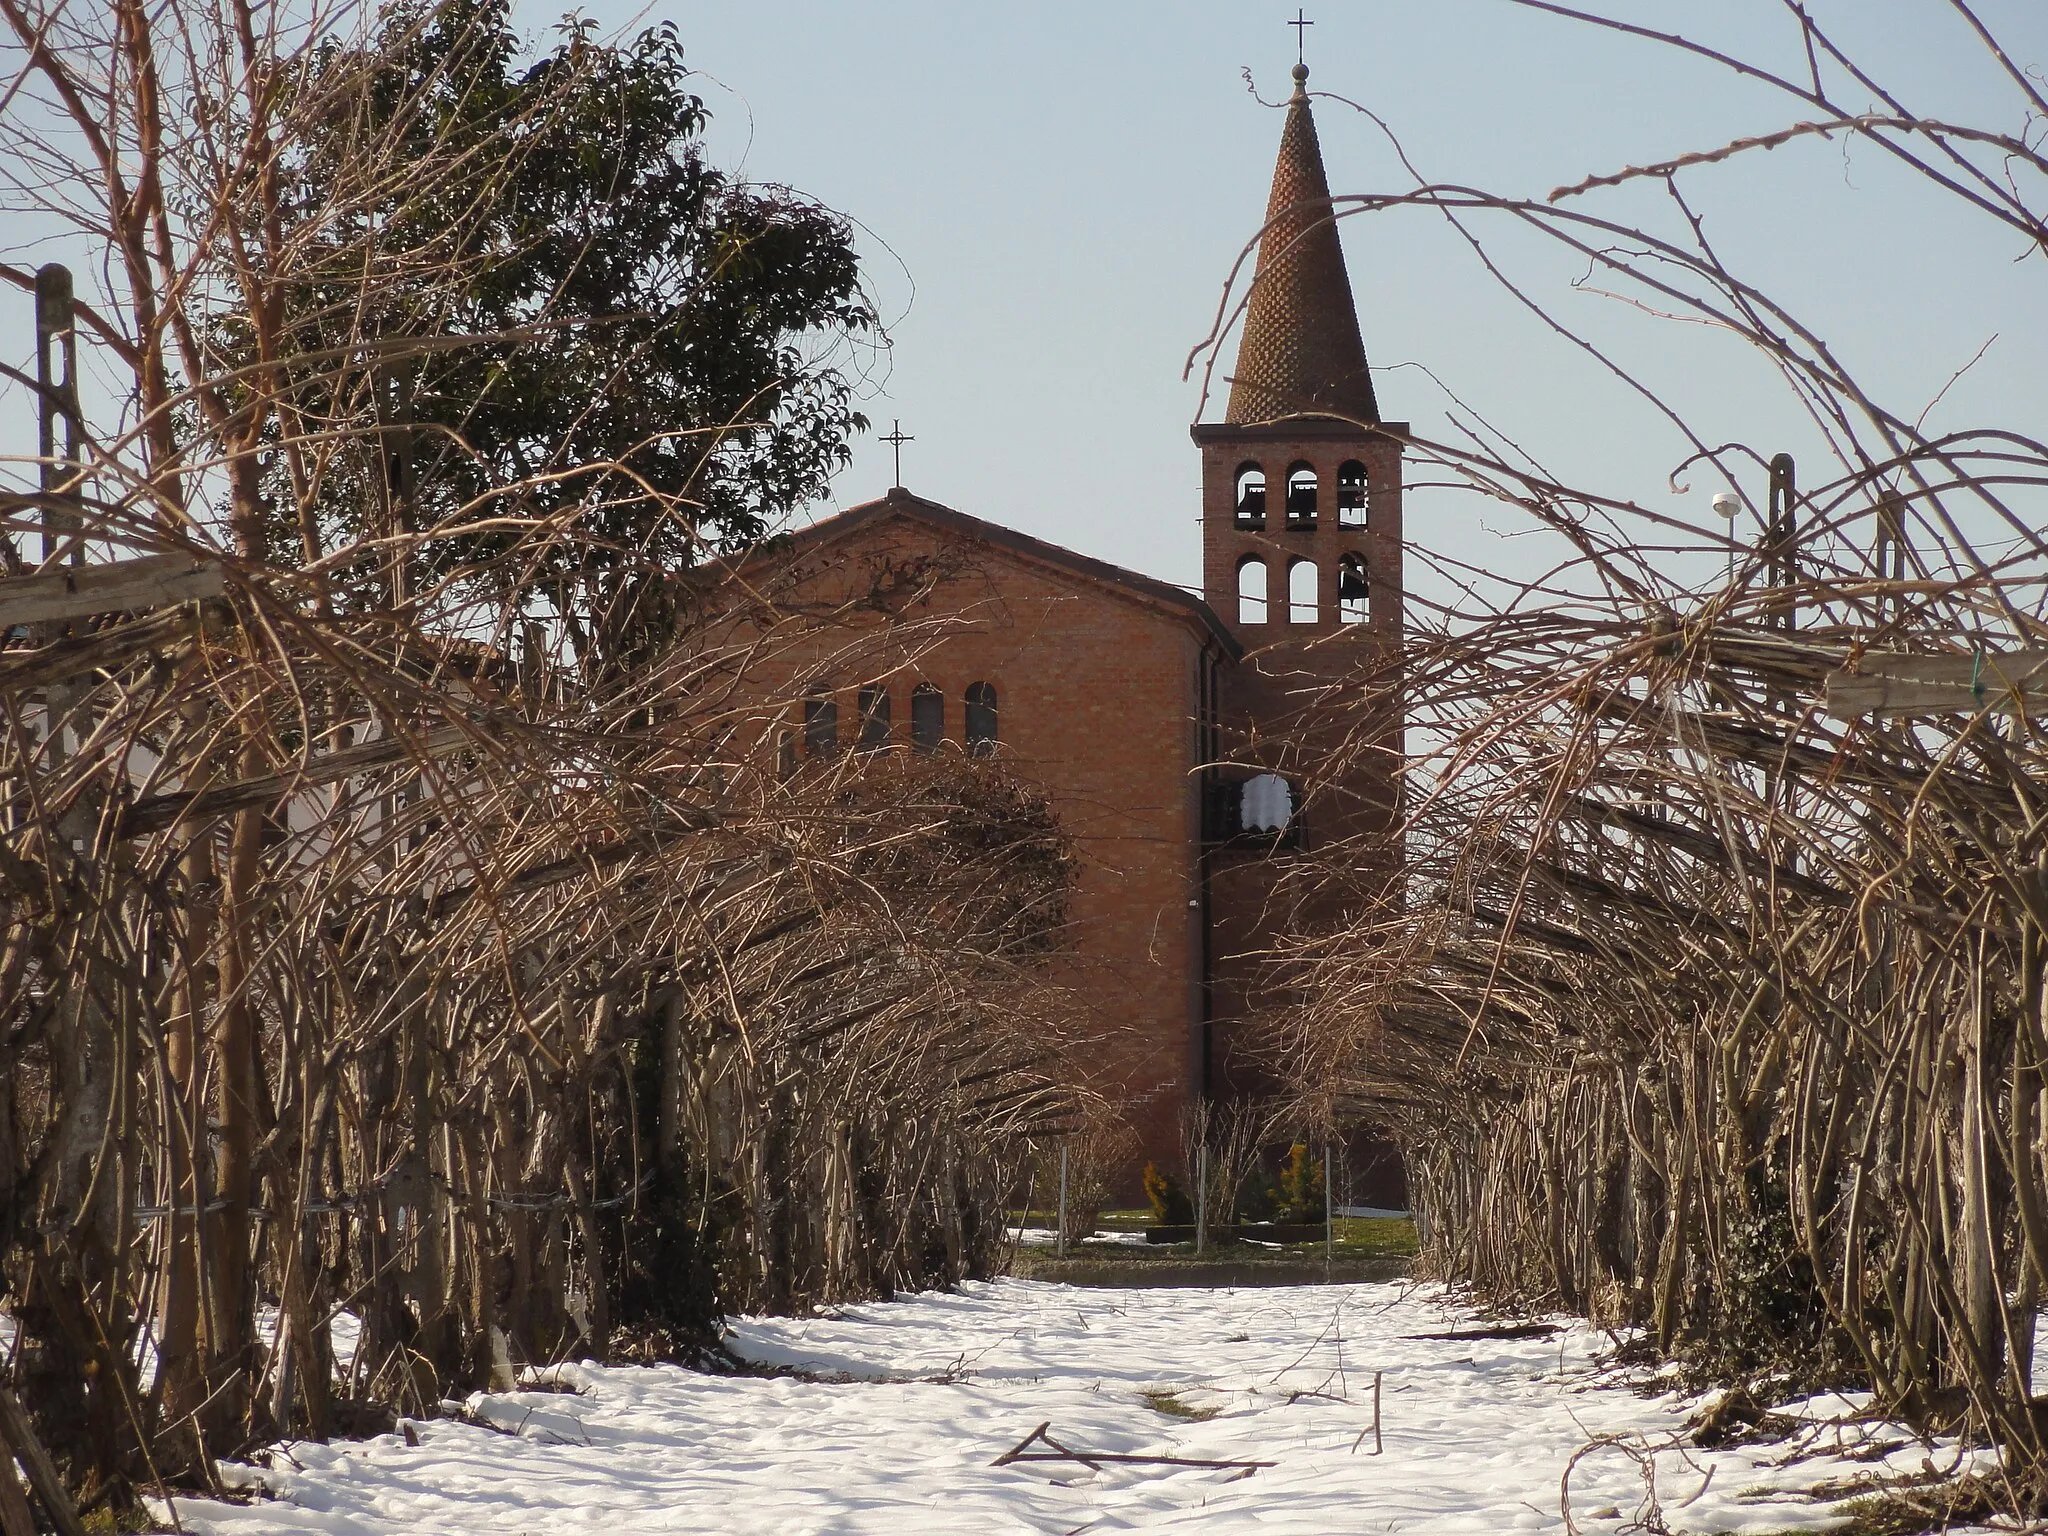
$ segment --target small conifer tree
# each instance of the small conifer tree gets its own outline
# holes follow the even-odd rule
[[[1150,1203],[1154,1225],[1186,1225],[1194,1223],[1195,1215],[1187,1194],[1171,1174],[1161,1171],[1155,1162],[1148,1161],[1142,1173],[1143,1189]]]
[[[1307,1144],[1298,1142],[1292,1145],[1280,1175],[1279,1192],[1286,1219],[1297,1222],[1319,1221],[1324,1213],[1324,1191],[1321,1165]]]

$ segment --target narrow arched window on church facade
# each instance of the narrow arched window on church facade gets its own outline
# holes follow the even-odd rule
[[[1286,494],[1286,522],[1290,529],[1311,529],[1316,526],[1318,489],[1316,472],[1313,466],[1304,461],[1297,461],[1288,471]]]
[[[777,763],[779,776],[786,779],[794,773],[796,765],[796,746],[794,733],[785,726],[778,731],[777,748]]]
[[[1367,497],[1367,472],[1364,464],[1356,460],[1347,460],[1340,467],[1338,473],[1338,518],[1340,526],[1351,528],[1365,528],[1368,522]]]
[[[993,756],[996,749],[998,738],[998,701],[996,687],[986,682],[976,682],[968,685],[965,695],[965,740],[969,754],[975,756]]]
[[[1238,529],[1254,531],[1264,529],[1266,513],[1266,483],[1263,469],[1258,463],[1249,461],[1239,466],[1235,478],[1235,524]]]
[[[837,702],[822,687],[818,687],[803,702],[803,731],[805,755],[810,758],[823,758],[836,755],[838,748]]]
[[[1291,562],[1288,569],[1288,597],[1290,622],[1298,624],[1313,624],[1319,620],[1318,589],[1319,574],[1315,561],[1298,559]]]
[[[923,682],[914,688],[911,695],[911,734],[913,751],[922,754],[936,753],[944,737],[944,694],[937,686]]]
[[[892,727],[890,695],[885,685],[876,684],[860,688],[858,699],[860,719],[859,750],[865,752],[883,751],[889,747]]]
[[[1246,556],[1239,563],[1237,570],[1238,620],[1240,624],[1264,624],[1267,619],[1268,597],[1268,574],[1265,560],[1257,556]]]
[[[1348,553],[1341,557],[1338,576],[1338,615],[1340,623],[1353,624],[1366,622],[1369,612],[1369,588],[1366,565],[1362,554]]]

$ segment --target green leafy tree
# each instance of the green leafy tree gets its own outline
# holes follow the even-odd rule
[[[671,24],[614,45],[598,41],[588,20],[568,18],[550,52],[523,68],[506,0],[408,0],[383,12],[373,38],[322,52],[315,73],[361,79],[352,111],[324,110],[305,125],[288,206],[303,210],[308,261],[283,292],[303,411],[349,422],[367,449],[326,467],[316,509],[297,532],[307,547],[390,532],[430,534],[412,554],[421,578],[463,573],[544,596],[564,617],[634,606],[655,572],[758,541],[780,516],[823,493],[865,420],[853,407],[852,365],[861,346],[885,341],[861,281],[848,220],[791,189],[738,182],[706,163],[701,138],[708,117]],[[360,146],[371,137],[396,148],[380,174],[366,176]],[[571,520],[578,534],[536,554],[532,529]]]

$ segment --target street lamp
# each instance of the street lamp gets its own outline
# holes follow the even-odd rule
[[[1732,585],[1734,573],[1735,551],[1733,525],[1743,508],[1742,499],[1734,492],[1724,491],[1714,495],[1711,501],[1712,509],[1727,521],[1729,542],[1727,580]]]

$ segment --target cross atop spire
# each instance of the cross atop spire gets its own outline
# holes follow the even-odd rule
[[[1245,425],[1293,415],[1334,415],[1374,424],[1379,418],[1306,86],[1307,67],[1299,62],[1294,68],[1295,91],[1287,109],[1256,266],[1225,417],[1228,424]],[[1304,17],[1288,25],[1309,25]]]
[[[1305,70],[1305,27],[1315,24],[1313,20],[1305,18],[1305,11],[1298,8],[1296,19],[1286,24],[1297,29],[1297,67]]]

